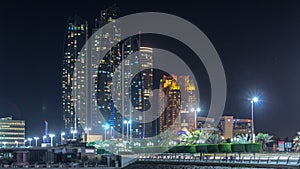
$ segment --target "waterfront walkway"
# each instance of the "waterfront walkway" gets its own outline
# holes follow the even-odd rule
[[[192,169],[201,168],[210,168],[207,166],[216,166],[212,168],[218,168],[217,166],[239,167],[248,168],[246,167],[257,168],[300,168],[300,157],[298,156],[254,156],[245,156],[240,158],[238,157],[229,157],[227,158],[222,156],[212,157],[204,157],[196,156],[188,154],[145,154],[140,156],[136,159],[135,163],[127,166],[126,169],[137,168],[144,165],[144,169],[148,166],[159,166],[159,169],[168,168],[177,169],[194,168]]]

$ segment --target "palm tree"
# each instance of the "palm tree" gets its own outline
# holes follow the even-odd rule
[[[272,138],[274,137],[266,133],[258,133],[256,137],[256,141],[261,143],[262,145],[263,150],[265,151],[267,146],[267,143],[269,143],[273,142]]]
[[[300,149],[300,132],[297,132],[297,134],[293,140],[294,147],[296,150],[296,151]]]
[[[181,143],[183,144],[186,144],[187,145],[192,143],[194,138],[193,139],[193,135],[189,132],[181,136],[181,141],[182,139]]]
[[[175,134],[173,134],[170,130],[166,130],[166,131],[160,134],[159,137],[159,145],[169,146],[176,138]]]
[[[251,136],[248,134],[240,134],[242,135],[237,135],[235,139],[233,139],[233,142],[236,143],[250,143],[251,141]]]
[[[184,135],[181,136],[181,137],[183,144],[189,145],[191,144],[204,143],[207,138],[207,134],[205,132],[197,130],[196,130],[191,133],[189,133],[189,132]]]
[[[206,139],[207,141],[208,133],[198,130],[194,131],[193,133],[195,140],[194,144],[195,143],[205,143]]]
[[[216,134],[211,134],[207,140],[206,139],[206,144],[218,144],[223,142],[224,140],[221,138],[222,137]]]

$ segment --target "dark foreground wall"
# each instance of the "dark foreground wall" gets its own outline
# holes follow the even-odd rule
[[[231,163],[223,163],[221,162],[217,163],[213,163],[205,162],[207,163],[195,162],[169,162],[149,161],[136,161],[136,162],[132,164],[125,167],[123,168],[126,169],[212,169],[241,168],[245,169],[256,168],[281,168],[279,169],[287,168],[291,169],[295,168],[299,168],[299,166],[295,166],[289,165],[290,166],[284,165],[279,165],[281,164],[275,165],[262,164],[252,163],[245,164]]]
[[[160,164],[161,165],[153,164],[134,164],[124,168],[127,169],[242,169],[240,168],[247,169],[256,169],[256,168],[238,167],[234,167],[216,166],[204,166],[186,165],[176,165]]]

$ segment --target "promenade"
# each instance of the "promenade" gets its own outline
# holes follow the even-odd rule
[[[219,168],[221,165],[223,169],[225,167],[236,167],[241,168],[239,167],[245,168],[249,167],[254,168],[300,168],[300,157],[298,156],[254,156],[249,156],[235,157],[213,156],[207,156],[201,157],[188,154],[145,154],[140,156],[136,159],[135,163],[127,166],[126,169],[137,168],[144,166],[144,168],[148,167],[153,166],[153,168],[157,168],[161,169],[168,168],[180,169],[189,168],[208,168],[212,167],[215,168]]]

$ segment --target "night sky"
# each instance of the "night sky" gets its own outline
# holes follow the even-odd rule
[[[294,136],[300,129],[300,101],[299,97],[300,73],[300,1],[241,1],[191,1],[187,0],[181,1],[131,1],[127,0],[113,1],[29,1],[3,0],[0,4],[0,19],[1,23],[0,30],[0,117],[11,115],[18,119],[25,119],[27,124],[27,132],[28,136],[42,135],[44,127],[44,119],[49,122],[50,131],[58,133],[62,125],[61,98],[60,92],[61,80],[61,71],[63,40],[68,18],[76,14],[91,22],[98,16],[101,10],[115,3],[120,7],[122,16],[138,12],[152,11],[170,13],[186,19],[199,27],[208,37],[218,52],[223,63],[226,75],[228,88],[228,95],[224,115],[233,115],[239,118],[250,118],[250,102],[246,99],[256,93],[262,100],[255,108],[255,125],[256,131],[266,132],[281,137]],[[177,53],[185,60],[192,70],[198,73],[202,107],[204,112],[208,111],[210,99],[210,86],[203,67],[199,69],[200,61],[191,60],[184,51],[178,49]],[[149,44],[155,47],[161,43],[149,40]]]

